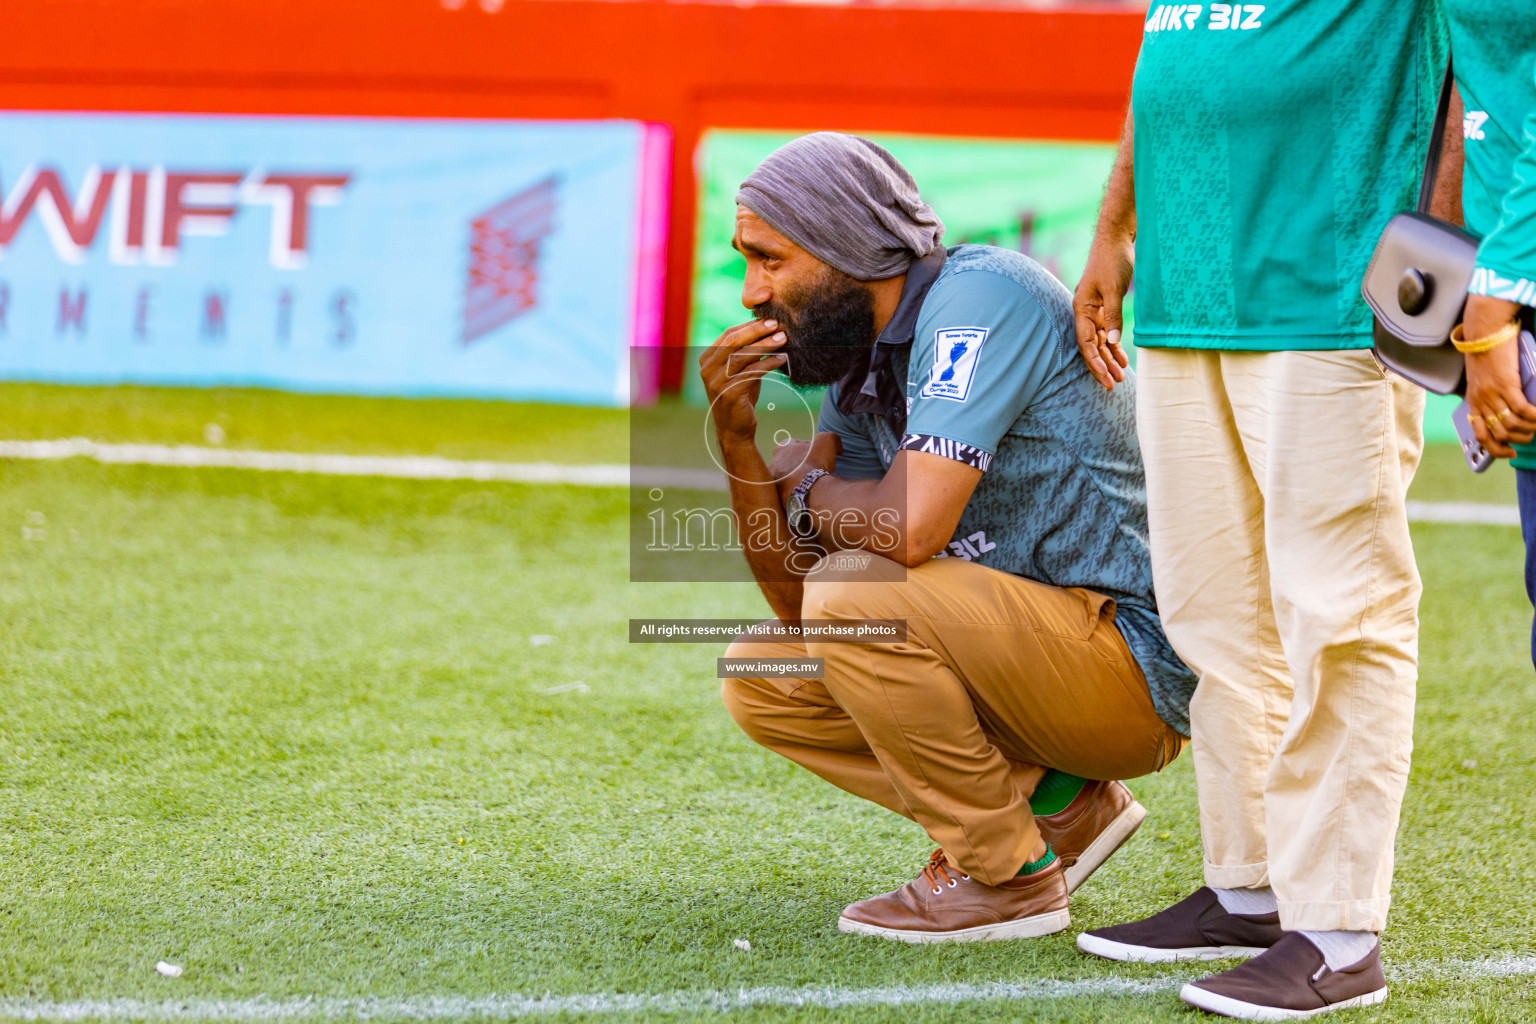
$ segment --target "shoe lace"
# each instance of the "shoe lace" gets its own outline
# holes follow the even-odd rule
[[[970,876],[959,871],[957,867],[948,861],[944,849],[937,849],[930,857],[928,865],[924,867],[920,876],[927,881],[934,895],[940,895],[943,887],[954,888],[960,880],[970,880]]]

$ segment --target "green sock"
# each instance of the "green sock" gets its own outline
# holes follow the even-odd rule
[[[1057,857],[1053,850],[1048,845],[1046,854],[1038,860],[1025,863],[1017,873],[1018,876],[1030,875],[1039,871],[1056,861]]]
[[[1032,812],[1037,816],[1054,814],[1066,808],[1079,793],[1088,780],[1051,769],[1047,769],[1029,800]]]

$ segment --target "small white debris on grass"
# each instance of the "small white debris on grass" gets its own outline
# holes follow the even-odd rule
[[[556,642],[557,638],[553,635],[541,634],[537,634],[529,636],[529,641],[532,646],[544,646]]]
[[[156,971],[166,977],[173,978],[180,977],[183,972],[183,968],[178,965],[174,965],[162,960],[157,962],[155,966]]]
[[[223,427],[217,423],[211,422],[206,424],[203,431],[203,435],[206,442],[211,445],[221,445],[226,442],[227,436]]]
[[[1477,766],[1477,760],[1466,760],[1462,762],[1462,768],[1469,770],[1474,770]]]
[[[584,681],[576,681],[568,683],[540,689],[536,692],[546,695],[552,695],[571,692],[583,694],[590,692],[590,688]]]
[[[752,948],[750,941],[745,939],[738,938],[738,939],[733,940],[734,947],[738,950],[750,952]]]

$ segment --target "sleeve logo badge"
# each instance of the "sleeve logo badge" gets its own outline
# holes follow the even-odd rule
[[[964,403],[968,399],[981,350],[989,333],[989,329],[976,327],[956,327],[936,331],[933,366],[928,383],[921,390],[920,397],[945,399]]]

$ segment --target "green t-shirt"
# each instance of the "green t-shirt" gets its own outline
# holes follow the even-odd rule
[[[1463,133],[1465,148],[1463,207],[1467,229],[1482,237],[1470,291],[1536,307],[1536,16],[1529,0],[1445,0],[1458,86],[1464,103]],[[1536,446],[1520,447],[1514,466],[1536,470]]]
[[[1281,0],[1266,4],[1152,5],[1133,84],[1135,198],[1137,210],[1135,344],[1241,350],[1369,348],[1370,315],[1360,295],[1360,282],[1381,231],[1389,217],[1414,205],[1446,54],[1446,32],[1439,0]]]

